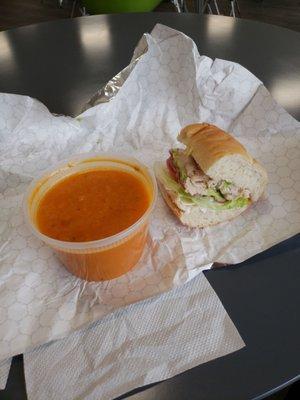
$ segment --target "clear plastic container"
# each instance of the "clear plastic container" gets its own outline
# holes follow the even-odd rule
[[[28,189],[24,199],[24,210],[26,221],[34,235],[52,248],[65,266],[70,272],[80,278],[90,281],[99,281],[113,279],[127,272],[137,264],[143,252],[147,239],[149,220],[157,195],[157,187],[154,175],[148,168],[133,158],[118,154],[104,153],[100,154],[85,154],[72,157],[62,162],[45,172],[42,177],[33,180]],[[151,195],[149,207],[139,220],[126,229],[112,236],[98,240],[86,242],[69,242],[57,240],[49,237],[40,232],[37,226],[36,217],[39,204],[46,192],[63,179],[69,176],[80,172],[100,169],[116,169],[129,172],[141,179],[150,191]]]

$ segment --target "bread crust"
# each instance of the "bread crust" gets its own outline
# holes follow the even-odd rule
[[[168,194],[166,190],[163,185],[159,182],[158,181],[158,185],[159,187],[163,198],[166,203],[175,215],[176,216],[181,220],[181,217],[183,213],[183,211],[179,209]]]
[[[229,134],[214,125],[206,123],[195,124],[189,125],[182,129],[178,137],[179,141],[187,146],[188,149],[195,160],[206,174],[211,166],[220,159],[225,156],[235,154],[239,154],[252,164],[254,160],[241,143],[240,143]]]

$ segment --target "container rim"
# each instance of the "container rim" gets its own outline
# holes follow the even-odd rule
[[[23,211],[25,218],[25,222],[33,234],[38,238],[54,248],[70,250],[80,250],[107,247],[117,243],[131,234],[146,220],[153,210],[157,197],[157,184],[155,176],[152,170],[135,158],[125,153],[101,152],[97,153],[91,152],[73,155],[57,163],[46,169],[37,177],[32,180],[25,193],[23,199]],[[71,242],[58,240],[50,237],[40,232],[36,226],[32,221],[29,211],[28,201],[34,189],[38,183],[49,175],[49,179],[58,169],[65,167],[73,168],[71,167],[79,164],[85,160],[93,159],[98,160],[119,162],[117,160],[128,162],[128,165],[135,165],[140,167],[149,175],[153,188],[153,193],[152,200],[146,211],[136,222],[125,229],[111,236],[97,240],[82,242]]]

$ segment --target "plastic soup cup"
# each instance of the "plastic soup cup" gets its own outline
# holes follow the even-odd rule
[[[66,268],[77,277],[90,281],[102,281],[117,278],[132,269],[140,259],[146,243],[150,216],[153,209],[157,193],[157,187],[154,175],[149,169],[135,159],[117,154],[87,154],[73,157],[60,163],[49,170],[41,177],[34,180],[29,187],[24,200],[24,210],[27,223],[34,235],[53,249]],[[149,206],[141,217],[126,229],[114,235],[97,240],[85,242],[70,242],[53,239],[40,232],[37,223],[37,213],[40,202],[48,191],[62,180],[74,174],[103,169],[118,170],[132,174],[143,182],[150,194]]]

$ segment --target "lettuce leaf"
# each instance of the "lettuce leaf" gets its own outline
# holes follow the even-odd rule
[[[233,200],[227,201],[223,203],[219,203],[211,198],[212,197],[200,196],[191,196],[193,199],[194,204],[207,208],[210,208],[214,210],[225,210],[241,208],[249,204],[249,199],[241,197]]]
[[[225,199],[217,189],[209,188],[211,189],[207,189],[207,196],[211,196],[212,197],[217,201],[221,202],[225,202],[226,201]]]
[[[241,208],[249,204],[249,199],[241,197],[230,201],[226,201],[221,204],[214,199],[221,195],[215,190],[210,188],[210,196],[203,196],[197,195],[193,196],[186,192],[181,185],[171,178],[166,168],[161,165],[155,165],[155,171],[157,178],[164,186],[167,190],[175,192],[179,197],[181,202],[188,205],[196,205],[204,208],[208,208],[216,210],[227,210],[232,209]]]

